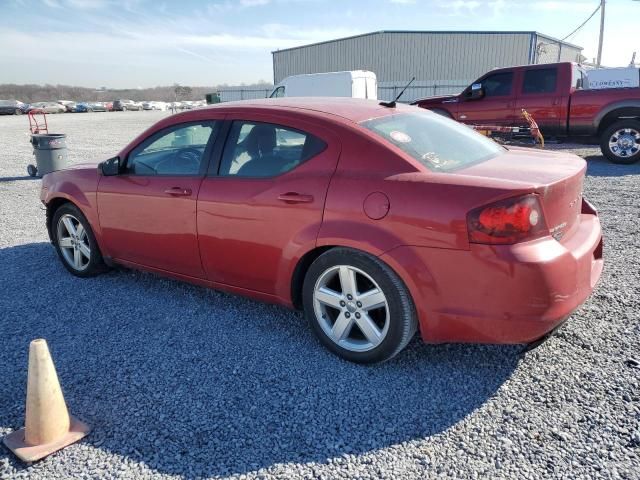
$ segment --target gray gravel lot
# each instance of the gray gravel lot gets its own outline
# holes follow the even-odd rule
[[[429,346],[415,339],[402,355],[384,365],[364,367],[338,360],[317,343],[300,315],[281,308],[137,272],[122,270],[84,281],[65,272],[48,241],[38,197],[40,181],[26,177],[26,165],[32,161],[26,117],[0,117],[0,437],[23,425],[28,343],[39,336],[49,341],[70,411],[94,427],[88,438],[32,466],[19,463],[6,448],[0,446],[0,478],[146,478],[150,477],[319,478],[640,478],[640,368],[627,367],[626,360],[640,357],[640,257],[640,165],[617,166],[606,163],[595,148],[560,145],[551,148],[572,148],[590,160],[584,195],[599,208],[605,232],[605,271],[597,291],[556,336],[524,357],[518,347],[451,345]],[[72,161],[107,158],[142,130],[167,114],[160,112],[130,112],[50,115],[51,132],[67,132]]]

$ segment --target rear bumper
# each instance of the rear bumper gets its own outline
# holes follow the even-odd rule
[[[561,243],[550,237],[513,245],[495,246],[471,244],[470,250],[453,250],[416,247],[399,247],[383,255],[382,259],[399,269],[411,292],[418,311],[421,333],[424,340],[431,343],[450,342],[495,343],[528,343],[538,339],[558,326],[588,298],[600,277],[603,270],[601,226],[596,214],[582,214],[577,228]]]

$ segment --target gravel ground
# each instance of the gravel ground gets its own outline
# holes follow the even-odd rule
[[[150,477],[321,478],[640,478],[640,367],[627,366],[626,360],[640,357],[639,229],[640,165],[614,166],[604,161],[596,148],[560,144],[551,148],[571,148],[590,160],[584,194],[599,208],[605,231],[605,271],[597,291],[556,336],[525,357],[514,346],[425,345],[416,340],[395,361],[365,368],[336,359],[317,343],[299,314],[277,307],[136,272],[118,270],[88,281],[67,274],[48,242],[38,196],[40,181],[26,177],[25,168],[32,158],[26,118],[0,116],[0,437],[23,425],[28,343],[39,336],[49,342],[70,410],[94,427],[88,438],[31,466],[19,463],[6,448],[0,446],[0,478],[146,478]],[[165,113],[129,112],[50,116],[52,131],[67,132],[72,161],[108,157]]]

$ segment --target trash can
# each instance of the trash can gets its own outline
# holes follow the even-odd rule
[[[65,168],[68,164],[68,154],[66,144],[66,134],[33,134],[31,137],[31,142],[33,146],[36,159],[36,166],[32,165],[28,165],[28,173],[32,176],[42,176],[53,171]]]

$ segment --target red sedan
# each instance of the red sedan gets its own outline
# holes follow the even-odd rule
[[[41,197],[46,206],[48,232],[64,266],[75,276],[90,277],[117,263],[303,310],[316,336],[333,352],[353,362],[376,362],[391,358],[404,348],[418,329],[425,342],[530,343],[545,336],[568,317],[591,293],[602,272],[602,237],[597,211],[581,196],[586,163],[576,155],[503,147],[460,124],[417,107],[380,105],[373,101],[338,98],[286,98],[223,104],[167,117],[143,133],[113,158],[95,166],[81,165],[44,176]]]

